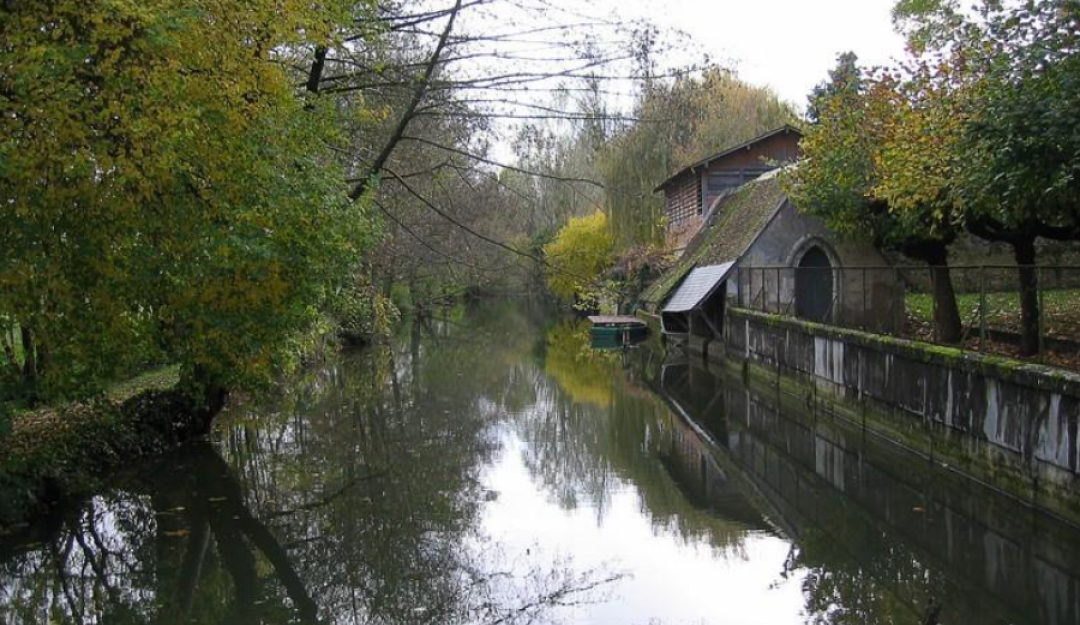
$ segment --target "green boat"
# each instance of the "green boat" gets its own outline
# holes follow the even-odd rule
[[[634,317],[614,316],[593,316],[588,318],[592,324],[591,332],[592,346],[598,348],[614,348],[638,343],[642,341],[648,336],[649,330],[644,322]]]

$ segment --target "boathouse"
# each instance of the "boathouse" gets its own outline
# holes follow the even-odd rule
[[[827,323],[839,318],[871,330],[889,330],[899,321],[894,300],[901,296],[894,272],[886,270],[890,263],[874,246],[842,239],[817,217],[798,211],[784,192],[779,181],[780,170],[774,169],[716,197],[676,264],[642,294],[642,305],[649,312],[660,315],[664,334],[677,339],[695,337],[710,340],[722,339],[726,306],[733,305],[801,317],[808,320]],[[879,268],[873,272],[844,270],[864,267]]]
[[[768,172],[798,159],[801,134],[797,129],[787,124],[743,143],[726,148],[680,170],[661,183],[654,191],[664,193],[668,249],[682,250],[708,218],[708,212],[718,198]]]

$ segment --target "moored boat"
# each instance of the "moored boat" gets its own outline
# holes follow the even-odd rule
[[[588,320],[592,323],[591,334],[593,347],[617,347],[642,341],[647,337],[649,331],[646,323],[636,317],[622,316],[590,316]]]

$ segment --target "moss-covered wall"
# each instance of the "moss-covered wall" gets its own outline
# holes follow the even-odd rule
[[[763,376],[783,377],[792,392],[857,417],[878,433],[1051,512],[1080,523],[1080,487],[1078,431],[1080,427],[1080,375],[1051,368],[956,349],[896,339],[740,309],[728,309],[725,354],[739,357]]]

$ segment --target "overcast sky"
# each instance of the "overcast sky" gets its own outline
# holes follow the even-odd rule
[[[804,111],[811,88],[826,79],[828,71],[834,67],[838,54],[850,50],[857,54],[863,67],[890,63],[903,55],[904,41],[892,28],[891,9],[897,0],[553,0],[552,4],[561,8],[547,17],[557,22],[568,23],[578,19],[605,18],[620,22],[647,20],[663,30],[675,29],[688,35],[663,64],[670,67],[699,62],[704,52],[721,65],[735,69],[739,77],[752,84],[771,87],[784,100]],[[530,14],[523,23],[513,9],[518,3],[509,2],[484,15],[474,28],[498,30],[524,29],[536,24],[528,21],[544,18]],[[501,140],[495,140],[495,155],[502,159],[510,158],[509,139],[520,124],[507,123]],[[633,86],[608,84],[608,90],[628,96],[622,105],[628,105]],[[671,42],[671,37],[662,36],[662,41]],[[569,33],[561,32],[556,37],[566,37]]]
[[[555,5],[565,7],[566,15],[617,18],[621,21],[648,20],[663,29],[676,29],[688,34],[693,45],[682,46],[686,58],[668,60],[686,63],[699,60],[701,51],[707,53],[720,64],[733,67],[744,80],[754,84],[772,87],[782,98],[802,108],[812,87],[826,78],[828,70],[834,66],[838,54],[850,50],[857,54],[863,67],[884,64],[902,56],[904,41],[892,28],[891,9],[897,0],[556,0]]]
[[[892,30],[890,11],[896,0],[622,0],[618,4],[636,16],[647,15],[660,25],[681,29],[691,35],[704,50],[720,61],[735,61],[739,76],[751,83],[772,86],[785,100],[804,108],[807,94],[813,86],[824,79],[839,53],[853,49],[865,66],[884,63],[903,54],[903,39]]]

